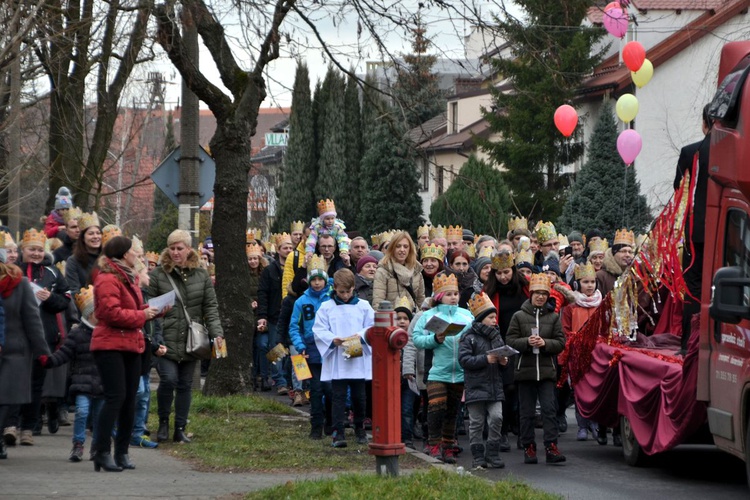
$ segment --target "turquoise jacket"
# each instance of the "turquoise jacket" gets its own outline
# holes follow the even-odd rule
[[[432,366],[428,375],[428,382],[463,383],[464,379],[463,369],[459,363],[459,339],[470,330],[474,318],[468,310],[455,306],[440,304],[424,313],[418,320],[413,332],[413,343],[419,349],[433,349],[433,357]],[[446,337],[442,343],[437,342],[434,333],[424,329],[427,322],[435,315],[448,322],[466,325],[464,329],[456,335]]]

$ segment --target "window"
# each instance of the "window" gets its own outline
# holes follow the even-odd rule
[[[443,168],[439,166],[437,166],[437,193],[435,193],[439,196],[443,193],[444,185],[444,174],[445,172]]]
[[[429,162],[425,159],[421,159],[422,173],[421,172],[422,179],[422,191],[425,192],[429,190],[429,179],[430,167]]]
[[[741,273],[741,277],[746,278],[750,277],[750,220],[747,215],[743,210],[735,209],[730,209],[727,215],[727,219],[724,244],[724,266],[730,266],[738,268]],[[750,305],[750,287],[745,286],[742,295],[742,303],[746,306]]]
[[[450,102],[450,117],[451,133],[458,133],[458,102]]]

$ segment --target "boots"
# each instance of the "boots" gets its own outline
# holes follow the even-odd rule
[[[130,461],[128,454],[115,454],[115,460],[116,464],[123,469],[135,469],[135,465]]]
[[[472,464],[472,468],[486,468],[488,464],[485,458],[485,446],[482,444],[472,444],[470,447],[473,459]]]
[[[185,427],[176,427],[174,431],[173,437],[173,441],[177,443],[190,443],[191,439],[188,438],[185,432]]]
[[[500,456],[500,441],[487,441],[487,464],[492,468],[504,468],[505,465],[503,461]]]
[[[120,472],[123,470],[120,466],[116,464],[112,457],[110,452],[97,452],[94,459],[94,463],[95,471],[99,472],[101,468],[108,472]]]
[[[505,434],[501,434],[499,444],[500,448],[500,452],[509,452],[511,451],[511,447],[509,439],[507,433]]]
[[[157,433],[157,441],[162,442],[167,441],[169,436],[169,418],[165,419],[160,419],[160,421]]]

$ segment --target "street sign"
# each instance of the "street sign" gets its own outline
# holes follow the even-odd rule
[[[288,133],[265,133],[265,147],[278,146],[287,146],[288,140]]]
[[[180,178],[180,168],[181,148],[178,146],[167,156],[151,174],[151,178],[157,186],[176,206],[179,206]],[[202,146],[199,148],[199,179],[198,192],[200,193],[199,204],[201,207],[212,198],[216,172],[215,162]]]

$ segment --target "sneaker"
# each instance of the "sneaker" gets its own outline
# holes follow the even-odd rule
[[[83,457],[84,450],[83,443],[79,442],[74,442],[73,447],[70,453],[69,457],[69,461],[74,462],[78,462],[82,461]]]
[[[5,428],[3,432],[3,437],[4,443],[8,446],[15,446],[18,439],[18,430],[15,426],[11,426]]]
[[[568,427],[567,419],[565,415],[563,415],[558,417],[558,429],[560,433],[564,433],[567,431]]]
[[[292,406],[297,407],[303,406],[304,404],[304,397],[302,392],[297,392],[295,393],[293,401]]]
[[[309,438],[313,440],[321,440],[323,436],[323,427],[321,426],[314,426],[313,428],[312,426],[309,436]]]
[[[456,464],[456,453],[453,444],[449,444],[442,447],[442,461],[447,464]]]
[[[158,447],[158,443],[151,441],[149,437],[145,435],[138,437],[132,437],[130,442],[131,446],[137,446],[142,448],[153,449]]]
[[[368,440],[367,435],[365,429],[356,429],[355,431],[355,435],[357,440],[357,444],[364,445],[368,444]]]
[[[279,395],[284,395],[288,394],[289,391],[287,387],[283,386],[282,386],[278,388],[277,393]]]
[[[588,437],[588,432],[586,428],[579,428],[576,437],[577,441],[586,441]]]
[[[555,443],[552,443],[546,447],[546,463],[550,464],[554,464],[561,463],[566,461],[566,457],[559,451]]]
[[[605,427],[598,427],[596,435],[596,439],[599,445],[606,445],[608,440],[607,433],[607,428]]]
[[[34,445],[33,434],[31,430],[22,430],[20,436],[20,444],[23,446],[32,446]]]
[[[525,448],[524,455],[524,464],[537,464],[538,460],[536,452],[536,445],[532,443]]]
[[[429,445],[425,448],[426,454],[427,454],[432,458],[443,461],[442,460],[442,453],[441,446],[439,443],[431,446]]]
[[[345,434],[343,432],[339,434],[338,430],[333,432],[332,443],[332,447],[337,448],[342,448],[347,447],[347,443],[345,438]]]

